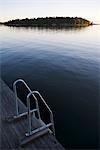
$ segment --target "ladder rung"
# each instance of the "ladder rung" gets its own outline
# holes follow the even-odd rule
[[[24,113],[17,115],[19,116],[14,116],[14,119],[18,119],[28,114],[28,112],[24,112]],[[39,109],[34,109],[29,112],[32,113],[38,110]]]
[[[24,134],[27,136],[30,136],[41,131],[46,129],[50,127],[51,125],[52,127],[52,123],[50,123],[48,124],[43,126],[36,129],[32,131],[31,131],[30,135],[29,133]]]
[[[26,137],[22,139],[20,143],[21,146],[23,146],[28,143],[36,139],[37,138],[38,138],[48,133],[49,132],[47,128],[46,130],[42,130],[41,132],[37,132],[37,133],[27,137],[25,136]]]

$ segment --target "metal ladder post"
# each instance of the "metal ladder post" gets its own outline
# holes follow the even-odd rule
[[[30,92],[27,96],[27,101],[28,113],[27,117],[28,115],[28,125],[29,129],[28,127],[28,133],[26,133],[26,136],[29,136],[35,133],[36,132],[38,132],[43,129],[49,128],[51,125],[52,129],[53,135],[55,135],[54,122],[53,118],[53,114],[51,110],[44,100],[40,93],[37,91],[34,91]],[[38,94],[40,97],[43,103],[44,103],[50,114],[50,119],[51,123],[50,123],[46,125],[46,124],[43,126],[39,128],[32,131],[31,128],[31,121],[30,108],[30,96],[33,95],[36,99],[37,101],[37,99],[34,94]],[[39,112],[39,107],[38,110]],[[40,112],[39,113],[40,115]]]
[[[22,82],[28,90],[30,94],[30,92],[32,92],[30,88],[28,86],[24,80],[20,79],[16,80],[13,84],[13,90],[15,94],[16,108],[16,115],[14,116],[15,120],[17,118],[19,118],[27,114],[27,112],[20,114],[19,111],[18,102],[17,91],[16,86],[18,82]],[[32,96],[33,96],[35,100],[37,112],[38,114],[39,119],[41,119],[40,115],[38,102],[36,97],[35,97],[36,96],[32,94]],[[33,109],[33,114],[34,112],[35,111],[36,111],[35,109],[34,111]]]

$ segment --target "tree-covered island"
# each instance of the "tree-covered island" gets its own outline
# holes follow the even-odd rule
[[[48,17],[44,18],[35,18],[31,19],[25,18],[27,19],[21,19],[11,20],[7,22],[4,22],[4,25],[10,26],[21,27],[50,27],[54,28],[53,27],[61,28],[65,27],[63,28],[70,27],[85,27],[93,24],[93,23],[85,19],[77,17]]]

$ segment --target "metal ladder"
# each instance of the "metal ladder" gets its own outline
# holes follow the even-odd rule
[[[12,117],[15,119],[20,118],[26,115],[27,115],[28,123],[28,129],[26,134],[25,132],[25,136],[27,137],[31,137],[30,136],[35,134],[46,130],[49,129],[50,133],[53,133],[51,134],[55,135],[55,131],[54,124],[53,114],[51,110],[41,95],[38,91],[31,91],[31,90],[24,80],[20,79],[16,80],[13,84],[13,90],[15,95],[16,105],[16,115]],[[23,113],[19,113],[18,104],[17,90],[16,86],[18,82],[19,83],[20,82],[22,82],[28,90],[29,92],[26,99],[27,103],[27,111]],[[39,109],[38,100],[36,96],[36,94],[39,96],[43,104],[44,104],[50,115],[50,123],[46,124],[43,122],[41,118]],[[37,112],[38,116],[38,119],[40,123],[42,122],[42,126],[36,129],[32,129],[31,121],[33,116],[30,114],[35,112],[36,112]],[[30,110],[30,96],[33,96],[34,101],[35,99],[36,108],[32,110]],[[43,134],[39,134],[40,136]]]

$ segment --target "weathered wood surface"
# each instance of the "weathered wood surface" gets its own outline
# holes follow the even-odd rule
[[[20,120],[9,122],[5,119],[9,116],[11,116],[15,114],[15,105],[14,94],[8,86],[0,79],[0,150],[5,149],[3,150],[14,149],[31,149],[36,150],[40,149],[40,150],[44,149],[49,150],[49,149],[56,150],[62,150],[64,149],[61,144],[57,141],[55,137],[49,133],[47,133],[44,135],[30,142],[22,147],[21,146],[20,144],[21,142],[25,137],[25,132],[27,132],[27,120],[28,119],[24,118]],[[25,112],[26,111],[26,107],[19,99],[19,104],[20,108],[19,108],[21,112]],[[33,128],[36,128],[40,126],[40,125],[37,119],[35,117],[32,121],[33,125]]]

